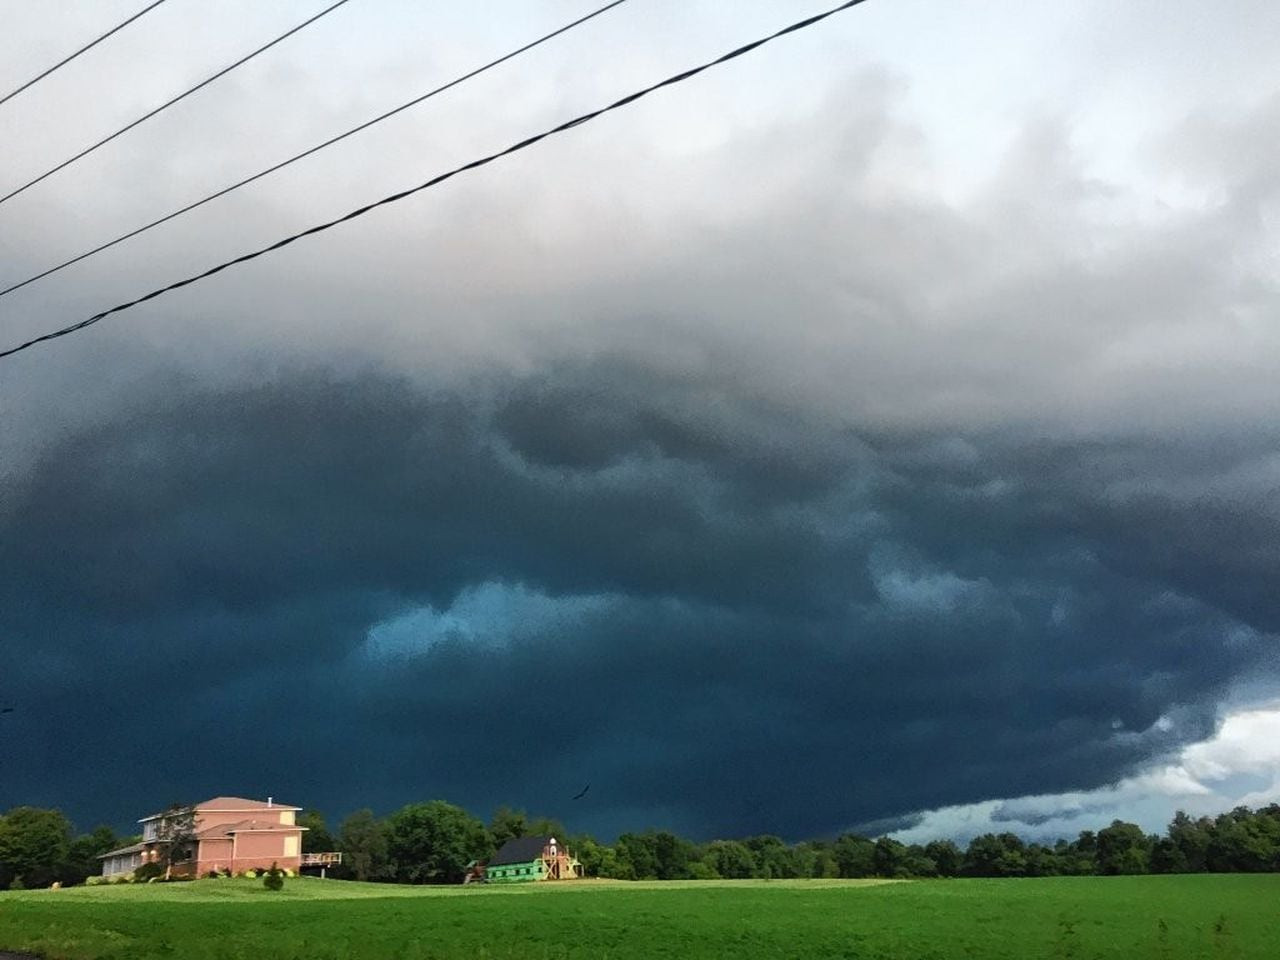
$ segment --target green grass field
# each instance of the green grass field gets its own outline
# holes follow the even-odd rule
[[[0,949],[35,952],[52,960],[167,957],[216,960],[462,958],[691,958],[714,957],[876,958],[907,960],[926,958],[1109,958],[1175,960],[1186,958],[1280,959],[1280,876],[1211,876],[919,881],[775,881],[648,883],[589,882],[508,888],[416,888],[296,879],[275,895],[254,881],[222,880],[170,885],[120,886],[0,893]]]

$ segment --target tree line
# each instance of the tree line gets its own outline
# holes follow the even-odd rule
[[[458,807],[440,801],[409,806],[380,820],[367,809],[348,816],[332,834],[318,812],[308,811],[298,822],[309,827],[303,842],[305,851],[342,850],[345,859],[339,875],[361,880],[409,883],[459,881],[469,861],[486,859],[508,839],[525,835],[552,835],[564,840],[590,876],[634,880],[712,879],[1004,877],[1209,872],[1280,872],[1280,803],[1254,811],[1242,806],[1216,817],[1195,818],[1178,811],[1164,835],[1148,835],[1138,825],[1117,820],[1102,829],[1051,843],[1028,842],[1011,832],[981,834],[963,847],[948,839],[912,845],[884,836],[874,839],[851,833],[833,839],[789,843],[770,835],[696,843],[665,830],[625,833],[608,845],[589,835],[568,833],[556,819],[527,817],[522,811],[501,807],[488,825]]]
[[[949,839],[910,845],[886,836],[873,839],[849,832],[834,839],[789,843],[770,835],[696,843],[665,830],[621,834],[611,845],[586,834],[570,834],[559,821],[502,806],[487,824],[462,808],[442,801],[412,804],[381,818],[366,809],[349,814],[333,832],[317,810],[299,814],[304,852],[343,851],[343,863],[332,875],[356,880],[418,884],[460,882],[470,862],[486,860],[509,839],[529,835],[551,835],[561,839],[581,862],[587,876],[635,880],[711,879],[1005,877],[1210,872],[1280,872],[1280,803],[1253,810],[1243,806],[1215,817],[1193,817],[1178,811],[1163,835],[1147,835],[1138,825],[1117,820],[1105,828],[1051,843],[1027,842],[1012,832],[983,834],[962,847]],[[77,837],[69,820],[56,810],[20,806],[0,816],[0,889],[79,883],[100,872],[99,854],[139,840],[102,827]]]

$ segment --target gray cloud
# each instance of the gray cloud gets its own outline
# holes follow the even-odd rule
[[[617,361],[433,394],[381,377],[283,376],[272,384],[173,394],[53,447],[7,497],[2,524],[6,675],[17,679],[28,727],[44,734],[14,745],[9,790],[56,798],[77,810],[138,796],[134,782],[83,790],[82,771],[105,756],[156,766],[171,787],[199,793],[238,776],[341,809],[444,792],[483,809],[508,799],[558,811],[606,832],[627,827],[622,811],[643,811],[701,835],[772,829],[798,836],[944,804],[1096,786],[1212,728],[1213,703],[1237,680],[1265,669],[1274,649],[1275,603],[1239,594],[1211,570],[1228,560],[1259,582],[1276,575],[1274,519],[1199,540],[1195,556],[1162,549],[1149,535],[1235,508],[1150,495],[1135,504],[1109,492],[1156,463],[1163,478],[1204,468],[1203,451],[1142,443],[1048,445],[1011,436],[854,435],[722,395],[710,404],[702,381],[677,382]],[[590,811],[565,809],[562,792],[583,776],[595,783]],[[1259,451],[1242,444],[1217,460],[1224,475]],[[1179,710],[1184,721],[1171,730],[1156,721]]]
[[[0,802],[44,802],[119,821],[173,797],[241,790],[342,810],[443,794],[478,808],[521,802],[605,833],[654,822],[705,835],[766,830],[797,836],[901,819],[941,805],[1096,788],[1209,733],[1230,690],[1274,690],[1280,627],[1277,472],[1276,200],[1274,58],[1240,59],[1201,96],[1138,115],[1128,101],[1177,86],[1193,18],[1170,6],[1159,50],[1145,42],[1148,18],[1036,20],[993,1],[974,37],[1003,24],[1018,44],[967,43],[918,4],[869,4],[856,30],[779,46],[754,68],[723,74],[445,189],[0,366],[0,693],[22,707],[0,732]],[[8,299],[6,338],[58,325],[400,187],[724,48],[712,4],[661,43],[568,46],[528,73],[503,74],[273,184]],[[252,157],[270,161],[516,40],[470,22],[430,63],[394,44],[389,22],[365,23],[367,53],[393,68],[360,85],[318,76],[302,52],[277,64],[270,95],[293,107],[321,89],[332,112],[273,111],[247,75],[195,123],[159,128],[54,192],[5,209],[0,272],[9,281],[126,222],[157,215]],[[32,165],[70,132],[37,122],[62,93],[0,118]],[[742,5],[743,37],[778,24],[773,3]],[[478,707],[519,702],[520,723]],[[592,780],[590,806],[562,800]]]

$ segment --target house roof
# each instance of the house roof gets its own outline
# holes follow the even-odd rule
[[[262,810],[301,811],[300,807],[274,802],[267,802],[232,796],[219,796],[193,805],[196,812],[252,812]],[[140,819],[139,823],[161,818],[168,815],[171,811],[163,811]]]
[[[228,823],[215,824],[196,832],[195,836],[200,839],[208,839],[231,835],[237,833],[260,832],[282,832],[303,831],[309,828],[288,824],[282,824],[277,821],[269,821],[250,819]]]
[[[98,855],[97,859],[102,859],[114,856],[140,852],[145,849],[145,845],[141,843],[137,843]]]
[[[262,810],[266,809],[299,811],[303,808],[275,802],[266,802],[231,796],[220,796],[200,803],[196,805],[197,811],[219,811]]]
[[[544,849],[553,838],[549,836],[526,836],[513,839],[506,842],[488,863],[489,866],[495,866],[530,862],[541,857]]]

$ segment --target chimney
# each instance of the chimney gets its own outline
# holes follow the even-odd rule
[[[269,807],[273,805],[273,799],[270,795],[267,799],[267,806]]]

